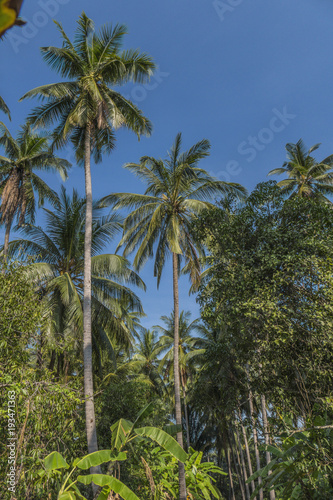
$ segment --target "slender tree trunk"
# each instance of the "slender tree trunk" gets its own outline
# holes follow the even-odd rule
[[[7,260],[9,243],[9,239],[11,227],[11,222],[10,222],[6,224],[5,234],[3,252],[3,257],[2,261],[4,265],[5,264]],[[5,274],[5,265],[2,269],[2,274]]]
[[[232,500],[236,500],[235,498],[234,487],[233,482],[231,465],[230,448],[226,448],[225,452],[227,463],[229,479],[229,499]]]
[[[255,451],[256,463],[257,470],[260,470],[260,457],[258,447],[258,439],[254,414],[253,399],[253,395],[251,390],[249,387],[249,402],[251,419],[253,436],[254,446]],[[259,494],[259,500],[263,500],[263,491],[264,490],[260,489]],[[259,475],[258,480],[258,484],[261,485],[262,483],[262,479]]]
[[[86,429],[88,449],[88,454],[98,451],[97,432],[96,428],[93,387],[92,350],[91,313],[91,255],[92,233],[92,194],[91,171],[90,161],[91,153],[91,127],[87,125],[85,133],[85,156],[84,160],[85,176],[86,212],[84,250],[84,287],[83,310],[83,344],[84,376],[85,415],[86,417]],[[100,473],[100,467],[94,467],[90,469],[91,474],[96,473]],[[97,488],[93,486],[94,493],[96,493]]]
[[[238,452],[236,442],[235,445],[235,451],[234,451],[231,440],[228,433],[229,448],[230,447],[232,459],[233,459],[235,470],[238,478],[239,486],[241,492],[242,500],[246,500],[243,482],[243,480],[240,467],[239,456],[237,462],[236,457],[236,452],[238,456]]]
[[[174,306],[174,378],[175,398],[175,402],[176,424],[182,426],[181,404],[180,387],[179,358],[179,301],[178,278],[178,259],[177,254],[173,253],[172,255],[173,263],[173,284]],[[179,462],[178,464],[179,472],[179,500],[186,500],[186,491],[185,468],[183,463]],[[177,441],[183,448],[183,436],[182,430],[177,433]]]
[[[49,364],[49,368],[47,368],[51,371],[55,370],[54,369],[55,362],[56,358],[56,352],[53,350],[52,349],[50,362]]]
[[[238,414],[242,431],[245,447],[246,454],[248,465],[249,475],[252,476],[253,472],[249,447],[248,445],[248,441],[247,437],[246,430],[243,424],[240,410],[238,410]],[[252,479],[251,484],[252,493],[254,493],[255,489],[255,485],[254,480],[253,481]],[[256,500],[256,497],[254,497],[254,500]]]
[[[270,445],[270,439],[268,425],[267,413],[265,400],[265,396],[263,394],[261,397],[261,403],[262,413],[264,432],[265,439],[265,443],[266,445]],[[269,451],[266,451],[266,460],[267,466],[271,461],[271,455]],[[270,494],[270,500],[275,500],[275,491],[271,489]],[[269,471],[269,476],[271,473],[271,471]]]
[[[236,441],[237,441],[239,450],[241,463],[243,472],[244,479],[245,489],[247,500],[250,500],[250,495],[251,497],[249,486],[247,482],[248,477],[246,467],[244,455],[241,441],[239,433],[237,426],[237,422],[235,423]]]
[[[188,409],[186,401],[186,390],[184,385],[182,386],[183,392],[183,398],[184,410],[186,426],[187,447],[187,451],[189,451],[190,445],[190,439],[189,424],[188,413]]]
[[[43,363],[43,349],[44,343],[43,334],[42,330],[40,330],[40,334],[39,343],[37,351],[37,367],[40,369],[42,369]]]
[[[11,223],[7,223],[6,225],[5,234],[4,245],[3,252],[5,262],[7,260],[9,244],[9,240],[11,227]]]

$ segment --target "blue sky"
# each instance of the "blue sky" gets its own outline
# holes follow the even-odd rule
[[[333,74],[331,61],[333,4],[331,0],[278,0],[169,0],[164,2],[153,0],[97,0],[93,2],[86,0],[25,0],[21,14],[29,23],[24,29],[14,28],[0,45],[1,74],[0,93],[11,108],[13,119],[9,126],[13,135],[33,106],[33,100],[18,104],[18,99],[28,90],[41,84],[57,81],[58,77],[41,60],[39,46],[59,45],[60,39],[51,17],[61,22],[69,36],[73,33],[76,21],[83,9],[98,25],[119,22],[127,25],[129,33],[125,39],[124,48],[139,48],[153,57],[159,69],[148,86],[128,85],[122,89],[150,118],[154,126],[153,136],[139,141],[128,131],[118,131],[116,151],[93,169],[93,191],[95,199],[116,191],[143,192],[143,185],[121,166],[127,161],[137,162],[142,155],[164,157],[178,131],[183,132],[183,148],[187,149],[202,138],[210,139],[212,145],[211,156],[200,165],[220,179],[242,183],[250,190],[259,182],[265,180],[268,171],[281,165],[285,158],[284,144],[303,138],[308,146],[322,142],[316,158],[321,159],[332,153],[332,102]],[[171,259],[165,270],[160,288],[157,293],[151,262],[147,264],[141,275],[149,288],[146,294],[141,294],[147,317],[142,322],[146,327],[158,323],[160,315],[171,313],[172,306]],[[188,297],[188,279],[182,278],[181,283],[181,308],[193,311],[193,320],[200,311],[194,297]],[[68,190],[75,188],[84,193],[84,171],[74,165],[66,185]],[[57,190],[61,180],[55,176],[46,176],[47,181]],[[61,155],[73,161],[71,149],[66,149]],[[106,251],[114,251],[117,242]],[[0,227],[0,243],[4,232]]]

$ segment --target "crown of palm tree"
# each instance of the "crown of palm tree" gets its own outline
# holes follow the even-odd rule
[[[11,224],[16,214],[19,226],[26,222],[33,224],[36,210],[35,191],[38,195],[39,207],[47,200],[55,206],[58,202],[57,194],[34,172],[43,171],[59,172],[64,180],[70,166],[69,162],[54,155],[50,148],[49,135],[31,131],[31,127],[27,124],[22,126],[16,140],[14,139],[5,125],[0,121],[0,145],[4,148],[6,156],[0,156],[0,188],[1,204],[0,208],[1,222],[7,224]]]
[[[141,332],[137,337],[138,342],[135,347],[133,361],[134,361],[139,372],[147,376],[157,392],[161,394],[163,384],[158,369],[159,360],[158,357],[163,349],[159,342],[158,337],[156,332],[145,328],[141,328]]]
[[[96,33],[93,22],[83,12],[79,19],[73,43],[68,37],[60,24],[56,22],[64,43],[61,48],[51,46],[42,48],[43,58],[49,66],[69,81],[40,86],[25,94],[22,99],[36,96],[46,103],[34,109],[29,118],[34,124],[45,127],[59,121],[58,125],[54,132],[54,146],[61,147],[70,138],[75,146],[78,161],[82,161],[84,156],[85,127],[90,126],[95,163],[101,161],[103,152],[108,153],[114,148],[114,129],[124,126],[136,132],[139,137],[142,133],[149,135],[151,131],[151,124],[137,107],[113,88],[130,81],[143,82],[150,78],[155,66],[151,59],[147,54],[134,50],[121,51],[122,40],[127,31],[125,25],[104,26]]]
[[[320,144],[316,144],[307,150],[301,138],[296,144],[289,143],[286,145],[287,155],[287,160],[282,167],[271,170],[268,175],[275,175],[288,174],[288,178],[281,181],[277,184],[286,196],[310,197],[329,202],[325,195],[333,194],[333,154],[318,163],[311,154],[319,148]]]
[[[188,311],[181,311],[179,318],[179,366],[183,387],[186,383],[191,362],[198,356],[202,355],[205,350],[196,347],[203,342],[201,336],[194,336],[193,333],[201,334],[202,330],[202,326],[199,318],[190,322],[191,313]],[[159,371],[165,368],[167,377],[171,378],[173,373],[174,347],[174,325],[175,321],[174,312],[169,316],[161,316],[161,320],[165,323],[165,327],[157,325],[153,327],[160,335],[159,344],[160,352],[165,354],[159,364]]]
[[[171,150],[166,160],[158,159],[146,156],[141,158],[139,164],[129,163],[123,166],[131,171],[147,184],[147,188],[144,194],[115,193],[105,197],[101,201],[106,205],[113,205],[115,209],[128,208],[133,210],[126,218],[124,224],[124,234],[119,246],[124,246],[124,256],[128,255],[138,248],[134,261],[134,267],[138,270],[142,267],[148,258],[153,256],[155,242],[157,245],[155,257],[154,272],[159,284],[167,255],[171,252],[179,255],[179,260],[183,257],[186,265],[185,272],[189,272],[192,282],[198,282],[200,274],[200,264],[199,259],[204,256],[204,248],[202,244],[194,239],[191,225],[195,217],[202,211],[212,206],[208,200],[225,193],[234,192],[239,196],[244,196],[246,190],[238,184],[220,181],[210,176],[205,170],[198,168],[198,162],[209,155],[210,143],[206,140],[202,140],[185,152],[181,154],[181,134],[179,133]]]
[[[11,120],[10,110],[9,109],[2,97],[0,95],[0,111],[4,112],[9,118]]]
[[[80,335],[83,325],[82,308],[84,261],[83,255],[85,222],[85,200],[79,197],[75,189],[71,199],[62,188],[59,204],[53,211],[44,208],[46,219],[46,231],[40,227],[31,225],[24,226],[21,231],[27,238],[14,241],[10,244],[9,250],[10,256],[27,255],[33,256],[35,261],[29,268],[31,279],[38,283],[46,297],[47,311],[52,321],[52,331],[61,335],[66,331],[70,337],[76,332]],[[127,313],[134,312],[143,313],[140,300],[127,285],[134,285],[145,289],[145,285],[136,273],[129,268],[129,262],[123,257],[112,254],[99,254],[121,228],[121,222],[118,216],[113,214],[102,218],[96,202],[94,208],[92,243],[92,318],[94,343],[97,350],[98,346],[112,351],[112,338],[121,345],[129,348],[132,341],[132,328],[133,318],[129,317],[129,327],[127,323]]]

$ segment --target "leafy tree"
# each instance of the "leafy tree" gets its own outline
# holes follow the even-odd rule
[[[327,399],[332,381],[330,366],[332,362],[332,342],[331,337],[333,312],[332,305],[332,238],[333,220],[331,207],[317,200],[298,197],[284,201],[283,194],[274,183],[265,183],[258,186],[248,199],[244,207],[238,208],[228,201],[221,207],[202,215],[199,225],[199,237],[205,234],[211,255],[209,259],[210,269],[200,291],[203,317],[214,332],[221,332],[221,353],[214,372],[214,357],[211,361],[212,382],[218,388],[227,389],[228,404],[223,407],[231,421],[240,404],[247,408],[245,401],[252,401],[254,408],[250,414],[261,416],[259,422],[264,420],[266,409],[256,403],[265,397],[268,408],[268,418],[271,430],[269,439],[285,430],[283,415],[289,413],[298,425],[311,422],[317,416],[327,412],[331,419],[331,411]],[[267,437],[267,427],[263,421],[258,430]],[[226,364],[220,375],[217,371],[221,365],[223,359]],[[252,423],[253,437],[256,429]]]
[[[102,160],[102,154],[111,152],[114,146],[114,130],[122,126],[134,131],[138,136],[145,134],[150,135],[151,125],[138,108],[120,94],[114,88],[128,81],[143,82],[149,78],[154,69],[154,64],[149,56],[133,50],[121,51],[120,49],[126,30],[124,25],[104,26],[96,33],[93,21],[83,12],[78,21],[73,43],[68,37],[60,24],[56,23],[63,40],[63,47],[42,47],[45,62],[53,69],[69,81],[40,86],[27,93],[23,98],[38,97],[47,102],[33,110],[29,120],[39,126],[53,125],[55,121],[60,121],[54,132],[54,146],[61,147],[68,141],[73,142],[78,162],[84,162],[86,199],[86,212],[84,258],[84,295],[83,304],[84,340],[83,344],[84,360],[84,381],[86,404],[86,415],[87,437],[89,452],[95,452],[98,448],[93,393],[91,317],[91,256],[92,218],[91,153],[96,163]]]
[[[8,453],[2,453],[0,457],[0,466],[2,473],[0,479],[0,486],[3,498],[31,498],[42,500],[51,492],[54,485],[52,481],[47,483],[38,473],[40,468],[39,460],[56,447],[67,457],[83,452],[82,439],[84,432],[82,409],[83,405],[81,394],[74,380],[69,384],[60,384],[52,379],[52,374],[46,370],[36,369],[32,354],[40,329],[44,323],[42,303],[28,278],[29,264],[11,262],[3,264],[0,274],[0,307],[1,311],[0,324],[0,438],[2,443],[9,444],[15,442],[15,463],[8,463]],[[14,487],[6,481],[13,466],[15,473]],[[14,439],[9,443],[9,430],[14,433]],[[7,412],[10,405],[11,413]],[[9,399],[13,404],[8,404]],[[9,485],[12,489],[8,490]]]
[[[65,180],[70,165],[67,161],[56,156],[51,150],[48,135],[34,132],[28,124],[22,126],[16,140],[12,137],[6,126],[0,122],[0,145],[4,148],[6,156],[0,156],[0,189],[1,203],[0,208],[1,222],[5,224],[6,230],[3,252],[5,257],[7,255],[11,226],[16,215],[19,227],[26,223],[34,223],[36,208],[35,192],[38,194],[39,207],[47,200],[54,206],[57,204],[57,195],[35,172],[44,171],[58,172]]]
[[[29,276],[38,285],[46,303],[46,313],[49,320],[43,334],[49,337],[44,339],[44,343],[48,340],[50,346],[61,346],[58,357],[63,360],[63,353],[79,345],[83,327],[83,294],[85,215],[86,202],[74,189],[72,197],[68,196],[63,187],[58,205],[53,211],[43,208],[46,218],[46,231],[39,226],[27,225],[21,231],[27,238],[14,241],[10,244],[10,255],[22,254],[34,257],[35,262],[29,267]],[[113,214],[103,218],[97,202],[93,206],[92,241],[92,325],[93,342],[96,359],[102,364],[106,354],[110,360],[114,357],[113,347],[116,342],[124,348],[130,349],[132,342],[131,326],[127,326],[127,317],[130,311],[142,313],[141,301],[126,285],[135,285],[144,289],[145,285],[136,273],[131,270],[128,261],[123,257],[112,254],[100,254],[105,245],[110,242],[121,228],[119,216]],[[132,324],[133,318],[129,316],[129,323]],[[54,361],[51,357],[51,369]],[[76,359],[78,354],[74,349]]]
[[[148,184],[145,194],[115,193],[104,198],[104,204],[113,204],[115,209],[128,208],[133,210],[126,218],[124,224],[124,233],[120,246],[124,245],[125,256],[137,249],[133,265],[138,271],[153,254],[156,245],[154,268],[154,274],[159,285],[167,255],[172,254],[174,310],[175,317],[174,334],[175,396],[176,423],[181,426],[181,410],[179,364],[179,299],[178,280],[181,261],[185,261],[185,268],[194,283],[198,284],[200,277],[200,257],[204,255],[204,248],[198,239],[194,238],[191,223],[203,210],[212,206],[210,202],[215,195],[232,191],[242,196],[246,190],[237,184],[227,183],[214,179],[198,166],[199,161],[209,155],[210,143],[206,140],[199,142],[181,154],[181,134],[177,134],[174,144],[166,160],[146,156],[142,157],[139,164],[131,163],[124,166]],[[180,500],[186,499],[185,473],[183,466],[180,462]],[[182,431],[177,434],[177,441],[183,446]]]
[[[281,168],[274,169],[269,172],[269,175],[284,174],[288,174],[288,178],[279,182],[278,185],[286,196],[295,196],[315,198],[322,201],[328,201],[325,195],[331,195],[333,192],[333,154],[318,163],[311,154],[319,148],[320,144],[314,145],[307,151],[301,138],[296,144],[287,143],[286,147],[288,159]]]

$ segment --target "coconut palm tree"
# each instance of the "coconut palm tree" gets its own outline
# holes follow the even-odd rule
[[[141,330],[137,337],[137,342],[135,346],[133,359],[136,363],[138,371],[148,377],[153,386],[155,391],[160,394],[162,393],[162,389],[163,383],[158,370],[159,361],[158,357],[162,350],[162,348],[159,343],[157,333],[153,330],[146,329],[141,326]]]
[[[287,174],[288,178],[281,181],[277,184],[286,196],[294,197],[295,196],[313,198],[329,202],[325,195],[333,195],[333,154],[318,163],[311,154],[319,148],[320,144],[316,144],[307,150],[301,138],[296,144],[289,143],[286,145],[287,155],[287,160],[282,167],[271,170],[268,175],[274,175]]]
[[[139,136],[143,134],[149,135],[151,131],[151,123],[134,104],[123,97],[117,90],[118,86],[128,81],[143,82],[149,79],[155,67],[150,57],[133,50],[121,51],[121,44],[127,31],[124,25],[104,26],[97,33],[91,20],[83,12],[77,23],[77,28],[72,43],[60,24],[56,23],[62,37],[63,43],[62,47],[45,47],[41,49],[46,63],[68,81],[40,86],[25,94],[22,98],[37,97],[47,101],[32,112],[29,120],[40,126],[52,126],[55,121],[59,123],[54,132],[54,147],[61,147],[70,140],[74,146],[78,162],[84,163],[86,200],[85,247],[84,256],[84,384],[86,407],[86,428],[89,454],[98,450],[93,393],[91,319],[91,258],[92,212],[91,155],[100,163],[103,153],[110,153],[114,146],[114,130],[122,126],[129,128]]]
[[[5,125],[0,121],[0,145],[4,148],[6,156],[0,156],[0,190],[1,202],[0,209],[1,223],[5,224],[6,230],[3,251],[4,256],[7,257],[10,232],[15,216],[20,227],[25,223],[34,223],[36,208],[35,192],[37,194],[39,207],[43,205],[46,199],[53,205],[58,204],[58,198],[55,192],[37,175],[35,171],[58,172],[65,179],[70,166],[69,162],[54,155],[50,148],[49,135],[32,131],[31,127],[27,124],[22,127],[15,140]]]
[[[185,416],[187,439],[187,448],[189,449],[190,445],[189,424],[187,402],[186,398],[188,381],[196,371],[194,365],[197,357],[204,354],[205,350],[196,347],[204,340],[200,337],[193,336],[194,332],[200,334],[202,327],[200,322],[200,318],[190,321],[191,313],[188,311],[181,311],[179,318],[179,364],[180,382],[182,389]],[[161,320],[165,323],[165,327],[157,325],[153,327],[160,335],[159,344],[160,350],[163,356],[159,364],[159,372],[164,371],[164,379],[174,380],[174,330],[175,317],[173,311],[170,316],[162,316]]]
[[[2,97],[0,95],[0,111],[4,112],[9,118],[11,120],[10,110],[9,109]]]
[[[20,231],[25,237],[12,242],[9,247],[10,255],[15,256],[19,254],[34,257],[34,262],[29,268],[30,278],[38,284],[45,301],[48,319],[46,335],[50,344],[66,350],[63,346],[71,346],[77,360],[83,328],[83,284],[84,262],[85,212],[85,199],[80,197],[74,189],[71,199],[62,186],[59,206],[53,210],[43,209],[46,219],[46,230],[34,225],[26,225]],[[145,285],[136,273],[129,268],[129,262],[123,257],[112,254],[100,254],[103,249],[121,229],[120,218],[114,214],[107,217],[102,217],[97,201],[93,206],[92,243],[92,331],[94,351],[96,359],[101,364],[106,355],[111,360],[114,356],[114,343],[128,351],[132,344],[133,338],[131,333],[134,320],[131,315],[143,313],[140,300],[127,285],[135,285],[145,290]],[[63,361],[62,352],[58,357]]]
[[[175,318],[174,329],[175,403],[176,423],[181,427],[181,411],[179,365],[179,297],[178,283],[180,266],[183,261],[193,283],[198,284],[200,279],[200,257],[204,256],[203,242],[196,241],[191,224],[198,214],[212,206],[210,202],[214,196],[221,195],[232,191],[242,197],[246,190],[238,184],[228,183],[212,178],[208,173],[198,167],[199,161],[209,155],[210,143],[206,140],[202,140],[181,154],[181,134],[179,133],[166,160],[146,156],[142,157],[139,164],[131,163],[124,166],[148,184],[144,194],[117,193],[109,195],[102,200],[105,204],[113,205],[115,209],[127,208],[133,210],[126,218],[124,224],[124,234],[119,246],[124,246],[124,256],[128,255],[138,248],[134,260],[134,269],[139,270],[154,253],[155,248],[154,274],[157,278],[157,285],[159,285],[163,269],[168,255],[172,256],[174,309]],[[179,463],[180,500],[186,499],[186,489],[184,465]],[[179,443],[183,445],[182,431],[176,435]]]

